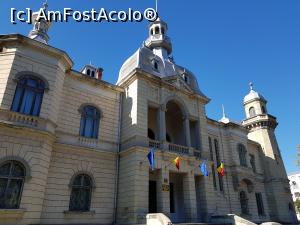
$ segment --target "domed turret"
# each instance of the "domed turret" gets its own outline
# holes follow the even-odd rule
[[[160,56],[165,59],[169,58],[168,57],[172,52],[172,46],[170,38],[166,35],[168,28],[167,24],[158,17],[158,19],[150,24],[149,27],[149,37],[146,41],[146,46],[153,50],[157,52],[156,54]]]
[[[249,94],[244,97],[244,104],[245,104],[252,101],[257,100],[265,101],[266,102],[265,98],[260,94],[258,92],[254,91],[253,87],[253,83],[251,81],[250,86],[250,90]]]
[[[244,105],[246,116],[246,118],[250,118],[256,116],[256,115],[267,114],[266,106],[267,102],[265,98],[260,94],[258,92],[254,91],[253,84],[251,81],[250,86],[250,90],[249,94],[244,97]]]

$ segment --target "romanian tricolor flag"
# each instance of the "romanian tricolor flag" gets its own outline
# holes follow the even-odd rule
[[[179,171],[180,165],[180,158],[178,157],[176,157],[173,161],[174,164]]]
[[[219,174],[219,175],[223,177],[225,172],[224,169],[224,164],[221,162],[218,168],[217,169],[217,170]]]

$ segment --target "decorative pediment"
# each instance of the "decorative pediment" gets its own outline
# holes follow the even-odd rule
[[[184,91],[191,93],[193,93],[193,91],[189,86],[183,79],[180,75],[176,75],[174,76],[170,76],[163,79],[166,82],[170,84],[175,87],[175,88],[179,90]]]

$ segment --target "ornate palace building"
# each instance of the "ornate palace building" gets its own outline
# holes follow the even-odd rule
[[[266,99],[252,88],[243,101],[245,119],[240,123],[232,122],[224,116],[219,122],[206,116],[205,108],[210,100],[199,88],[195,75],[187,69],[176,64],[171,56],[172,44],[167,35],[168,28],[166,23],[159,19],[149,25],[149,37],[137,51],[127,59],[120,70],[119,77],[116,85],[102,81],[102,69],[87,64],[81,71],[74,70],[72,61],[66,52],[49,45],[47,32],[50,22],[34,20],[34,26],[28,37],[18,34],[0,35],[0,224],[145,224],[147,213],[162,213],[169,217],[173,223],[205,223],[225,220],[234,214],[254,223],[273,221],[288,224],[295,223],[295,213],[289,183],[274,132],[277,125],[276,118],[268,112]],[[147,155],[152,146],[155,150],[155,161],[154,170],[150,170]],[[208,178],[200,172],[199,165],[206,161]],[[216,169],[222,161],[224,165],[226,175],[220,176]],[[176,168],[171,161],[180,156],[180,169]]]

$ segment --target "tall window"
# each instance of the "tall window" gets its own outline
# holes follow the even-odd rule
[[[254,117],[256,115],[255,108],[254,107],[250,107],[249,112],[250,117]]]
[[[215,191],[217,189],[216,176],[215,171],[214,164],[212,164],[211,167],[213,179],[213,184]]]
[[[221,162],[220,160],[219,151],[219,147],[218,140],[216,139],[214,139],[215,150],[216,158],[217,167],[219,166]],[[223,177],[218,173],[219,188],[221,192],[222,191],[224,190],[223,183]]]
[[[252,154],[248,155],[250,156],[250,162],[253,172],[256,173],[255,157],[253,154]]]
[[[82,110],[81,114],[80,131],[80,136],[90,138],[98,138],[98,134],[100,119],[100,114],[99,110],[92,106],[85,106]]]
[[[69,209],[71,211],[88,211],[90,210],[91,198],[92,189],[93,183],[92,185],[92,180],[88,175],[84,174],[78,174],[73,181],[72,186]]]
[[[241,210],[242,214],[248,215],[247,214],[249,213],[248,206],[248,201],[245,191],[241,191],[240,194],[240,200]]]
[[[212,162],[213,160],[213,155],[212,142],[211,137],[208,137],[209,144],[210,158]]]
[[[3,209],[15,209],[19,208],[20,202],[23,186],[25,175],[25,169],[23,165],[16,161],[6,161],[0,168],[0,208]]]
[[[247,153],[245,146],[241,144],[239,144],[238,147],[238,152],[240,161],[240,165],[246,167],[247,167],[246,155]]]
[[[262,194],[260,193],[255,193],[257,206],[258,214],[258,215],[262,215],[266,214],[264,212],[264,207],[263,203]]]
[[[37,78],[30,76],[23,76],[18,82],[15,93],[11,109],[12,111],[21,113],[34,116],[39,116],[41,106],[44,92],[45,88],[45,83],[41,80]]]

